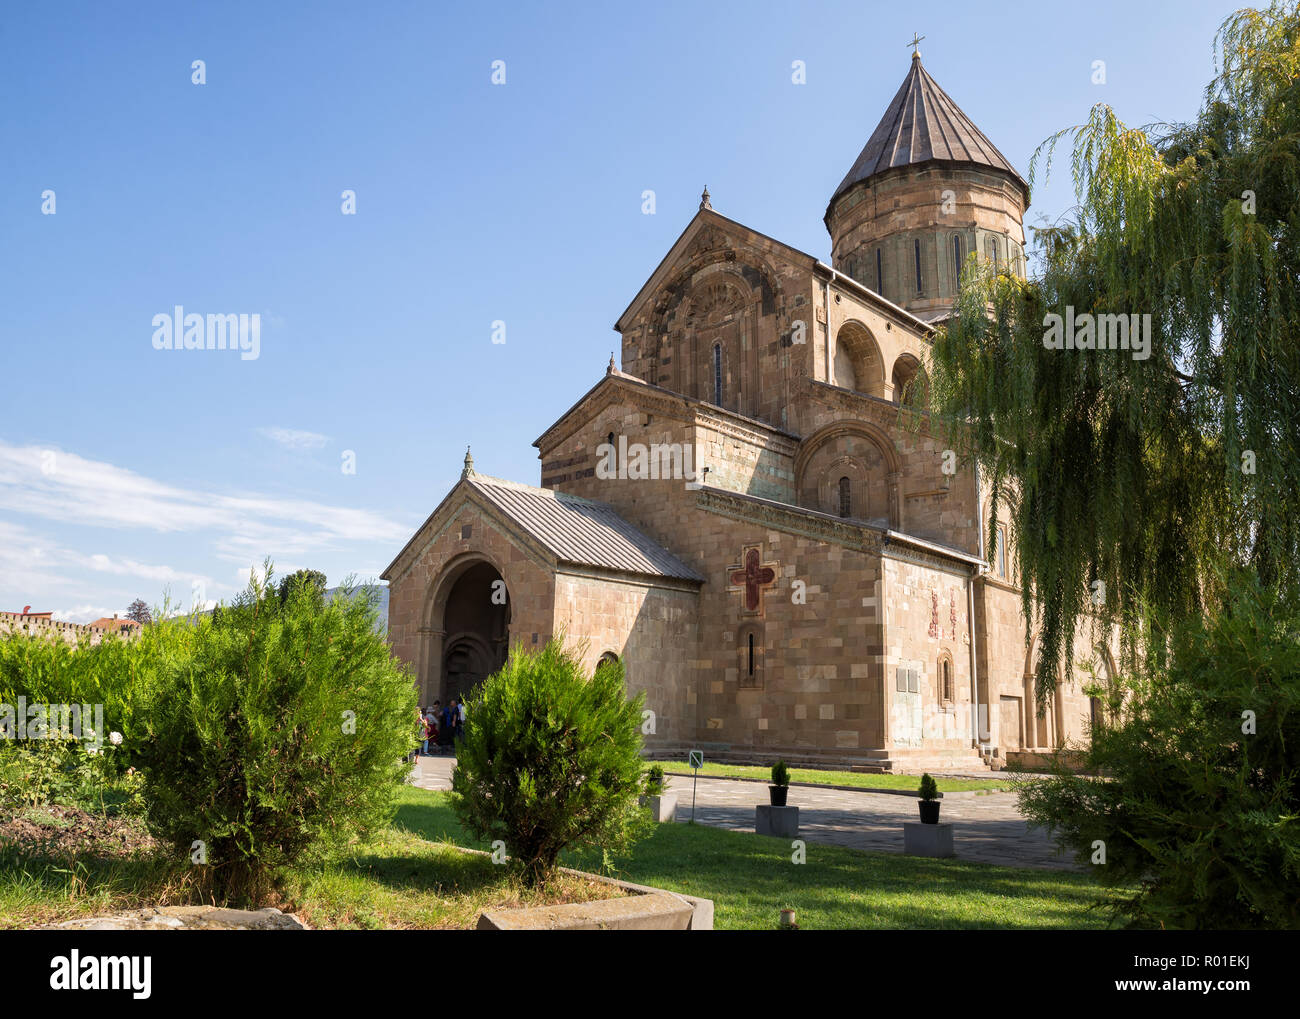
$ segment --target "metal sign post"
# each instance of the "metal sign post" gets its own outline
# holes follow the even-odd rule
[[[693,771],[692,807],[691,822],[693,824],[695,820],[695,804],[696,798],[695,793],[697,782],[699,769],[701,769],[704,763],[702,750],[691,750],[689,753],[689,763]]]

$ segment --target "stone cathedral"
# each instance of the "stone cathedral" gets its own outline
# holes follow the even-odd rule
[[[646,747],[654,757],[702,747],[709,759],[825,763],[876,770],[983,769],[1083,740],[1097,704],[1083,691],[1094,675],[1105,681],[1115,666],[1104,644],[1075,646],[1076,667],[1040,711],[1034,694],[1034,641],[1028,637],[1005,525],[989,561],[982,555],[991,501],[975,470],[946,453],[944,437],[907,405],[927,385],[924,364],[934,330],[951,312],[961,267],[972,254],[1022,276],[1028,184],[927,72],[915,51],[906,77],[827,206],[831,265],[717,213],[706,189],[698,212],[617,320],[622,358],[538,438],[540,488],[479,474],[469,453],[458,482],[387,568],[390,642],[415,673],[424,704],[464,694],[503,663],[511,646],[536,646],[560,631],[586,650],[588,666],[616,657],[654,715]]]

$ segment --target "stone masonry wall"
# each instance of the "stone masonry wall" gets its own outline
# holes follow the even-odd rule
[[[883,297],[916,313],[939,310],[952,303],[958,274],[952,238],[961,237],[964,255],[976,250],[983,255],[991,238],[998,246],[1000,260],[1011,259],[1023,275],[1023,193],[1005,174],[973,168],[931,167],[877,175],[841,196],[831,212],[828,226],[833,239],[833,265],[874,289],[883,284]],[[921,243],[921,288],[916,284],[916,240]],[[877,281],[876,249],[880,250],[884,281]]]
[[[631,578],[618,579],[562,573],[556,579],[555,628],[566,633],[572,647],[586,642],[585,668],[593,670],[603,653],[613,652],[624,664],[628,694],[646,693],[645,707],[654,712],[654,732],[643,736],[647,745],[692,742],[696,729],[695,706],[691,697],[693,678],[687,665],[696,643],[698,596],[694,591],[665,588]]]
[[[778,752],[783,749],[829,752],[879,747],[881,736],[881,650],[876,589],[878,559],[867,553],[716,512],[700,512],[690,527],[698,553],[690,562],[709,579],[700,596],[699,648],[695,661],[702,741]],[[747,612],[744,589],[731,579],[747,546],[758,546],[760,564],[774,572],[773,582],[763,589],[760,612]],[[756,649],[755,676],[749,676],[748,636],[754,633]]]
[[[95,645],[110,634],[122,640],[131,641],[139,638],[140,630],[133,627],[126,631],[120,628],[99,627],[49,619],[42,617],[25,616],[20,613],[0,612],[0,633],[25,631],[30,634],[64,641],[74,646],[84,643]]]
[[[971,742],[970,619],[967,575],[886,555],[882,563],[885,627],[885,656],[884,665],[889,745],[895,747],[967,747]],[[899,668],[918,672],[918,691],[899,689]],[[941,667],[946,660],[951,666],[951,697],[944,698],[940,683]]]

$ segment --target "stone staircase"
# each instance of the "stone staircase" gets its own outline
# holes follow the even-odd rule
[[[853,771],[901,773],[984,772],[993,770],[987,757],[978,749],[968,746],[957,748],[899,748],[864,752],[870,758],[868,762],[852,767]]]

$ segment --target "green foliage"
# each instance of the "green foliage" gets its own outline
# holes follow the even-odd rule
[[[662,765],[656,764],[650,767],[646,773],[644,788],[644,796],[662,796],[668,784]]]
[[[771,784],[780,787],[785,787],[789,785],[790,781],[789,768],[783,760],[779,760],[771,766]]]
[[[1076,222],[1039,231],[1039,274],[1024,281],[973,260],[965,272],[955,317],[936,336],[929,365],[933,412],[953,426],[948,440],[975,462],[1009,516],[1026,614],[1040,634],[1037,691],[1046,699],[1070,660],[1080,619],[1122,623],[1129,668],[1141,654],[1137,626],[1147,605],[1176,622],[1213,610],[1225,594],[1214,578],[1220,564],[1245,565],[1279,592],[1300,589],[1300,445],[1295,438],[1300,407],[1300,7],[1279,2],[1265,11],[1237,11],[1217,36],[1222,69],[1207,90],[1202,111],[1192,124],[1132,129],[1099,103],[1084,124],[1061,132],[1039,149],[1049,169],[1055,144],[1068,136],[1078,205]],[[1063,315],[1069,306],[1078,314],[1150,315],[1151,355],[1139,361],[1130,350],[1056,350],[1043,347],[1047,314]],[[990,515],[986,547],[991,558],[996,540],[996,515]]]
[[[939,795],[938,787],[934,778],[927,773],[923,773],[921,777],[918,790],[920,799],[926,801],[931,801],[937,799]]]
[[[38,807],[51,804],[76,805],[85,808],[104,808],[106,792],[118,785],[135,787],[134,776],[123,775],[114,760],[120,750],[105,739],[102,746],[76,736],[54,731],[44,738],[18,740],[0,739],[0,808]]]
[[[309,589],[317,601],[322,601],[327,587],[327,579],[325,574],[314,570],[301,569],[281,579],[278,589],[278,597],[281,603],[286,602],[291,591],[301,585]]]
[[[310,584],[290,585],[283,605],[271,587],[269,571],[265,585],[253,578],[246,593],[215,620],[201,617],[155,624],[158,680],[155,703],[145,721],[145,741],[140,750],[150,828],[187,860],[196,841],[204,843],[207,863],[194,869],[198,882],[220,898],[257,899],[283,867],[317,858],[357,840],[366,840],[387,823],[394,797],[409,770],[402,760],[415,741],[416,694],[408,676],[374,628],[377,613],[372,598],[340,595],[326,605]]]
[[[1230,595],[1222,613],[1208,623],[1189,622],[1172,627],[1169,657],[1122,681],[1128,695],[1120,717],[1095,727],[1086,756],[1087,769],[1104,777],[1090,778],[1060,770],[1051,778],[1022,786],[1020,809],[1034,822],[1051,828],[1101,883],[1117,888],[1138,888],[1116,907],[1132,926],[1186,929],[1300,928],[1300,737],[1300,607],[1282,600],[1252,576],[1239,574],[1224,586]],[[1104,843],[1104,864],[1095,856],[1098,842]]]
[[[161,635],[150,626],[136,640],[127,640],[112,632],[95,644],[82,643],[78,648],[49,635],[32,635],[22,632],[0,633],[0,704],[17,709],[20,699],[29,705],[82,705],[85,726],[93,726],[96,707],[102,710],[104,733],[99,734],[102,741],[113,730],[124,736],[122,745],[98,765],[119,776],[134,763],[144,735],[144,721],[153,703],[156,681],[156,663]]]
[[[561,851],[570,845],[599,847],[608,865],[612,854],[627,851],[635,839],[649,830],[649,821],[637,802],[642,789],[641,718],[643,695],[627,699],[621,662],[604,665],[588,680],[576,656],[564,649],[561,636],[538,650],[515,648],[505,667],[468,697],[464,738],[460,740],[451,801],[463,826],[483,840],[504,842],[511,859],[531,888],[549,881]]]

